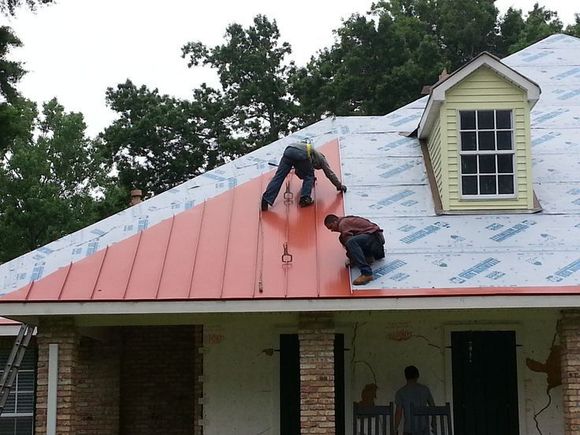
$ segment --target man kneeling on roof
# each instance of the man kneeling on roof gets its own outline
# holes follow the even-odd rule
[[[333,214],[330,214],[325,217],[324,222],[325,226],[331,231],[340,233],[339,240],[346,249],[350,265],[358,266],[362,274],[353,281],[353,285],[365,285],[373,279],[373,275],[372,270],[369,264],[376,260],[384,258],[385,254],[384,249],[385,240],[383,234],[383,230],[376,224],[363,217],[351,216],[339,217]]]

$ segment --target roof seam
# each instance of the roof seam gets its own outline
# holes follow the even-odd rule
[[[236,198],[236,189],[232,189],[231,192],[232,192],[231,196],[229,216],[228,221],[228,230],[226,239],[225,244],[225,250],[222,271],[221,287],[220,294],[220,298],[223,298],[224,288],[225,284],[226,272],[227,264],[229,256],[230,240],[232,229],[232,219]]]
[[[165,251],[157,284],[157,288],[155,294],[155,298],[157,299],[159,295],[161,284],[163,277],[164,272],[170,244],[173,234],[173,230],[176,218],[174,213],[173,217],[172,215],[170,230],[169,231],[165,248]]]
[[[107,256],[109,250],[109,246],[107,246],[104,251],[103,257],[98,270],[93,288],[91,292],[91,299],[93,299],[97,288],[105,260]],[[61,294],[64,290],[65,284],[64,282],[61,289]],[[67,274],[67,279],[68,277],[68,272]],[[59,298],[60,300],[60,296],[59,294]]]
[[[190,282],[189,287],[188,294],[188,298],[192,298],[193,283],[197,261],[198,252],[201,235],[201,231],[203,227],[203,222],[205,217],[205,213],[207,204],[207,200],[203,201],[203,205],[196,241],[194,258],[193,259],[193,264],[191,270]]]
[[[128,290],[131,280],[136,260],[142,239],[143,231],[142,229],[139,233],[139,235],[136,247],[134,253],[126,284],[125,289],[123,295],[123,299],[126,299]]]

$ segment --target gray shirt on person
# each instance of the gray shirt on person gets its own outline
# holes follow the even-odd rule
[[[331,169],[324,155],[320,152],[315,149],[312,145],[308,146],[308,144],[300,143],[294,143],[288,146],[302,150],[306,152],[308,157],[312,164],[313,168],[318,170],[322,169],[325,175],[337,189],[340,189],[342,185],[335,173]]]
[[[403,409],[404,427],[403,431],[411,434],[410,421],[410,408],[412,403],[416,406],[435,405],[430,391],[428,387],[422,384],[416,383],[408,383],[397,391],[395,397],[395,403]],[[422,418],[417,420],[415,426],[420,431],[415,431],[412,435],[421,435],[429,433],[429,422],[427,417]]]

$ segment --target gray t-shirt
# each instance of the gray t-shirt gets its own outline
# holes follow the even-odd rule
[[[411,433],[410,422],[410,407],[412,402],[416,406],[434,405],[434,402],[430,391],[427,386],[417,383],[411,383],[405,385],[396,392],[395,399],[395,403],[403,409],[404,425],[403,431],[406,432]],[[416,429],[413,435],[421,435],[429,433],[429,424],[428,417],[424,417],[417,420],[415,426]]]

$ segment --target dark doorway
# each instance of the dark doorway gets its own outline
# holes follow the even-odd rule
[[[280,435],[293,435],[300,434],[300,385],[299,342],[298,335],[294,334],[282,334],[280,337]]]
[[[515,331],[467,331],[451,333],[452,356],[453,400],[454,426],[456,435],[519,435],[516,351]]]
[[[295,435],[300,433],[300,364],[299,343],[298,334],[281,334],[280,339],[280,435]],[[335,411],[336,435],[345,435],[344,378],[344,334],[336,334],[334,343],[335,377]]]

